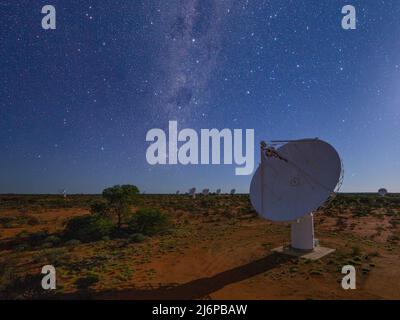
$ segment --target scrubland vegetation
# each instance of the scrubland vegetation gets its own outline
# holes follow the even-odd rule
[[[36,298],[105,297],[109,298],[118,297],[117,293],[137,289],[129,298],[149,298],[160,293],[171,294],[170,288],[179,288],[180,284],[199,278],[209,277],[212,269],[216,274],[241,266],[246,273],[245,267],[258,259],[271,259],[274,268],[261,270],[259,275],[253,275],[254,266],[248,268],[249,277],[236,281],[235,275],[230,277],[235,285],[245,287],[244,293],[254,290],[254,297],[268,298],[269,294],[257,289],[259,285],[269,285],[272,289],[276,280],[284,283],[273,290],[282,297],[285,280],[290,278],[296,287],[294,297],[311,299],[344,295],[337,282],[341,279],[340,267],[347,263],[357,266],[361,283],[374,284],[376,270],[390,265],[400,271],[400,263],[392,257],[399,255],[398,244],[400,240],[400,195],[390,195],[382,198],[371,194],[341,194],[321,209],[316,217],[315,228],[321,244],[335,248],[336,252],[317,262],[294,259],[289,259],[283,263],[272,255],[270,249],[289,242],[290,224],[274,223],[260,219],[252,208],[247,195],[221,195],[197,196],[195,200],[186,195],[141,195],[135,186],[115,186],[104,190],[103,195],[72,195],[64,199],[60,196],[48,195],[0,195],[0,298],[23,299]],[[57,268],[57,290],[46,292],[40,288],[41,266],[51,264]],[[372,285],[372,289],[360,289],[353,298],[379,296]],[[231,298],[221,287],[222,292],[211,289],[207,293],[216,297]],[[310,290],[307,283],[310,279],[319,289],[318,293]],[[239,296],[236,298],[251,298],[251,296]],[[196,298],[206,298],[199,294]]]

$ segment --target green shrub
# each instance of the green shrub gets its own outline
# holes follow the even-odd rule
[[[16,246],[15,249],[16,252],[20,252],[29,250],[30,248],[29,244],[20,244]]]
[[[97,202],[95,203],[93,203],[90,207],[90,212],[93,214],[98,214],[103,216],[107,216],[109,213],[110,209],[106,202]]]
[[[130,231],[134,233],[139,233],[148,236],[150,236],[164,232],[169,228],[170,222],[168,216],[156,209],[140,209],[132,216],[128,224]]]
[[[50,242],[46,242],[42,244],[41,247],[41,248],[46,249],[51,248],[55,245],[54,244]]]
[[[54,235],[52,235],[44,239],[45,244],[46,243],[50,243],[54,245],[58,245],[56,244],[60,243],[61,239],[58,237]]]
[[[26,238],[30,236],[29,232],[25,230],[23,230],[17,234],[16,237],[20,239],[22,238]]]
[[[5,276],[7,278],[1,277],[0,286],[0,300],[26,300],[37,299],[52,295],[41,288],[41,284],[42,274],[26,274],[22,275],[11,272],[11,274]]]
[[[80,241],[76,239],[72,239],[66,242],[65,243],[66,246],[76,246],[81,244],[81,241]]]
[[[4,228],[12,228],[14,227],[14,223],[15,219],[14,217],[1,217],[0,219],[0,223],[3,227]]]
[[[26,224],[33,226],[34,225],[38,225],[40,222],[36,217],[29,215],[24,214],[16,217],[1,217],[0,220],[0,224],[5,228],[11,228],[20,226]]]
[[[82,277],[76,280],[75,283],[75,284],[79,290],[86,291],[90,289],[90,287],[91,287],[99,281],[99,277],[98,276],[94,274],[90,274],[85,277]]]
[[[85,242],[95,241],[101,239],[105,236],[109,236],[113,230],[114,226],[110,218],[104,216],[98,215],[87,215],[75,217],[67,221],[66,226],[64,231],[64,235],[65,239],[76,239]]]
[[[361,248],[355,245],[356,246],[352,246],[352,254],[351,252],[352,256],[357,256],[361,255]]]
[[[27,216],[27,220],[26,223],[31,226],[34,226],[40,224],[40,223],[39,219],[33,216],[29,216],[28,218]]]
[[[145,241],[147,238],[146,236],[140,233],[134,233],[132,234],[131,234],[128,238],[130,242],[137,243]]]

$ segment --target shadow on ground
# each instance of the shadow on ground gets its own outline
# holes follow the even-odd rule
[[[210,294],[228,285],[245,280],[262,273],[275,268],[289,261],[293,258],[284,255],[273,253],[263,258],[235,268],[222,272],[211,277],[198,279],[182,284],[178,284],[174,286],[163,286],[153,289],[134,288],[120,291],[107,291],[91,295],[95,299],[127,299],[131,300],[140,299],[160,299],[164,300],[175,299],[199,299],[207,297]]]

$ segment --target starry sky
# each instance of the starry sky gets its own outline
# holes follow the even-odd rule
[[[344,163],[345,174],[342,192],[377,191],[381,186],[400,193],[400,2],[396,0],[257,0],[251,1],[235,0],[146,0],[82,1],[50,0],[2,1],[0,8],[0,193],[57,193],[64,188],[70,193],[96,193],[113,184],[132,183],[147,193],[185,192],[191,187],[229,190],[234,187],[239,192],[248,192],[251,176],[235,176],[233,165],[150,166],[146,160],[146,132],[153,128],[167,129],[169,120],[178,120],[178,128],[255,129],[255,146],[260,140],[291,139],[318,137],[331,143],[339,151]],[[55,5],[57,16],[57,30],[44,30],[41,26],[41,7],[47,4]],[[357,30],[341,29],[342,7],[348,4],[355,6],[357,13]],[[259,161],[259,155],[256,148],[256,166]]]

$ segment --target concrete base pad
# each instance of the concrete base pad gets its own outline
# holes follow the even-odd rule
[[[335,251],[335,249],[328,248],[319,246],[315,247],[314,250],[310,251],[306,251],[302,250],[294,249],[290,246],[282,246],[271,250],[275,252],[301,258],[312,260],[317,260]]]

